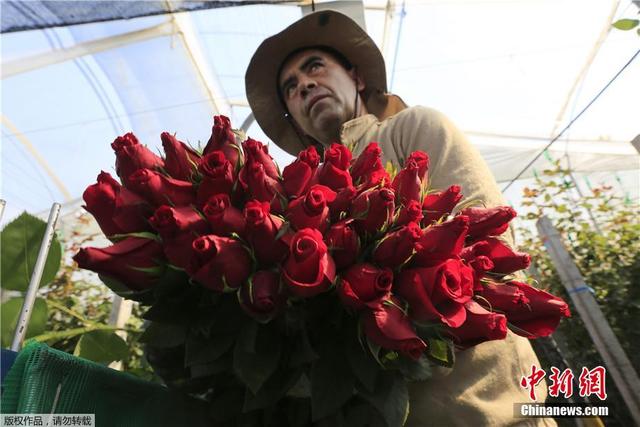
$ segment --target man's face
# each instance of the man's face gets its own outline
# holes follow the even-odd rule
[[[340,125],[354,117],[355,100],[358,92],[365,88],[361,80],[357,78],[354,70],[346,70],[334,56],[324,51],[316,49],[307,49],[299,52],[290,57],[283,65],[278,82],[281,95],[289,112],[299,127],[306,133],[321,143],[328,144],[338,137]]]

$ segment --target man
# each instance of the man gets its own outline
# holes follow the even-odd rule
[[[293,155],[310,145],[325,147],[336,141],[353,146],[355,157],[373,140],[381,145],[384,162],[390,161],[399,167],[410,153],[418,149],[428,153],[431,160],[429,179],[431,187],[444,189],[453,184],[459,184],[466,199],[477,199],[489,206],[504,204],[494,179],[480,155],[446,117],[434,110],[422,107],[408,107],[398,96],[386,94],[386,72],[382,55],[367,34],[353,20],[336,12],[324,11],[308,15],[262,43],[252,58],[245,77],[248,100],[257,121],[268,136],[283,149]],[[410,384],[410,414],[406,426],[443,425],[487,425],[494,426],[527,423],[531,425],[555,425],[551,419],[513,419],[513,403],[529,401],[528,392],[519,385],[521,377],[530,373],[532,365],[540,365],[527,340],[510,333],[505,341],[487,342],[458,354],[454,369],[436,369],[431,380]],[[542,382],[536,391],[542,402],[546,395],[546,386]]]

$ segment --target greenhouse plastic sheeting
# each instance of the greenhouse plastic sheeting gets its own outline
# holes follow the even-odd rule
[[[161,385],[141,380],[129,374],[113,370],[93,362],[79,358],[38,343],[31,343],[21,351],[12,368],[5,379],[1,405],[2,414],[17,413],[95,414],[95,425],[108,427],[123,426],[202,426],[210,424],[206,417],[207,410],[205,402],[184,396]]]

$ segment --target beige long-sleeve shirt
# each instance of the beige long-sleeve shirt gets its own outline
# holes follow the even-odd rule
[[[553,419],[514,418],[514,403],[531,403],[527,390],[519,386],[522,376],[531,375],[531,366],[535,365],[540,369],[540,364],[528,340],[510,332],[505,340],[486,342],[457,354],[454,369],[436,368],[431,379],[410,384],[410,413],[406,426],[501,426],[514,425],[555,426]],[[383,162],[390,161],[399,167],[412,151],[419,150],[425,151],[430,157],[429,179],[431,189],[444,189],[454,184],[460,185],[465,199],[475,199],[483,202],[488,206],[503,205],[504,201],[491,172],[477,150],[470,144],[462,133],[442,114],[435,110],[419,106],[407,108],[398,97],[392,99],[381,120],[372,114],[362,116],[345,123],[342,128],[340,137],[343,144],[352,144],[354,157],[360,154],[370,141],[378,142],[382,150]],[[536,394],[539,402],[543,402],[547,394],[546,385],[543,380],[536,388]]]

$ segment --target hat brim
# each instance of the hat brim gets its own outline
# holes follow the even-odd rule
[[[305,47],[326,46],[337,50],[355,66],[365,83],[363,98],[370,112],[380,109],[380,103],[385,102],[386,84],[386,70],[383,56],[373,41],[357,23],[345,15],[334,11],[322,11],[307,15],[291,25],[281,32],[263,41],[252,57],[245,76],[245,83],[248,102],[258,123],[267,136],[282,149],[295,156],[302,150],[306,148],[300,137],[285,116],[287,112],[279,100],[277,80],[281,65],[291,53]]]

